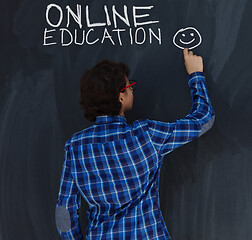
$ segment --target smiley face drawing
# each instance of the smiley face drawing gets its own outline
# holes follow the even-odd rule
[[[193,27],[186,27],[188,28],[183,28],[177,31],[173,38],[173,41],[174,45],[181,49],[188,48],[189,50],[194,48],[200,45],[202,41],[202,39],[200,33]]]

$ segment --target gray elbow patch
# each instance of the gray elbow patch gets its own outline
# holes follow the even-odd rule
[[[215,120],[215,116],[213,116],[208,122],[203,125],[201,131],[199,135],[200,136],[204,134],[206,132],[212,127]]]
[[[65,207],[61,206],[56,206],[55,213],[56,224],[58,228],[61,232],[66,232],[71,228],[71,224],[70,215],[68,211]]]

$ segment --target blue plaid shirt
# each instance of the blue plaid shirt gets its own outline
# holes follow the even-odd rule
[[[163,157],[178,147],[189,142],[203,134],[213,126],[215,115],[206,89],[205,76],[203,72],[195,72],[187,76],[192,100],[192,107],[188,115],[173,122],[164,122],[147,119],[136,120],[132,125],[127,124],[125,116],[98,116],[94,125],[76,133],[65,143],[65,158],[61,178],[58,198],[55,210],[55,214],[57,229],[62,239],[83,239],[77,210],[80,208],[82,196],[90,207],[87,213],[88,221],[85,239],[124,239],[128,240],[137,239],[171,239],[161,213],[159,201],[159,176]]]

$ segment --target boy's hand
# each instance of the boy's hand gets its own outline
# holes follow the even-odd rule
[[[189,51],[188,53],[188,48],[184,48],[183,52],[184,54],[185,66],[187,71],[189,75],[194,72],[198,71],[203,72],[203,60],[201,56],[194,55],[192,51]]]

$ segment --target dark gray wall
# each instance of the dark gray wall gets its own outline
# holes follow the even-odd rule
[[[109,11],[114,3],[121,13],[124,1],[62,1],[58,2],[24,0],[22,1],[3,1],[0,9],[1,25],[0,114],[0,240],[24,239],[29,240],[59,239],[55,224],[54,213],[64,155],[64,142],[75,132],[91,125],[85,118],[78,103],[79,93],[79,79],[85,70],[104,58],[127,63],[131,70],[131,78],[137,80],[137,91],[134,98],[134,106],[132,111],[126,113],[128,123],[141,118],[146,118],[164,121],[173,121],[186,115],[190,110],[191,102],[182,50],[176,47],[172,42],[173,35],[180,29],[192,25],[202,34],[202,44],[194,49],[194,53],[203,57],[204,67],[209,94],[216,113],[216,119],[213,128],[203,136],[165,156],[160,177],[160,203],[167,227],[174,240],[225,240],[252,239],[251,223],[252,219],[252,175],[251,125],[252,119],[252,68],[251,33],[252,6],[250,1],[220,0],[189,0],[174,1],[138,0],[127,2],[132,30],[132,6],[155,6],[148,11],[150,20],[159,20],[159,23],[142,26],[146,29],[152,27],[154,31],[161,30],[162,44],[154,39],[152,45],[147,41],[142,45],[130,43],[128,33],[123,38],[123,45],[112,45],[109,39],[97,44],[77,46],[73,44],[64,48],[61,44],[43,46],[44,28],[52,29],[45,20],[46,6],[51,3],[59,4],[65,12],[65,6],[69,4],[75,11],[77,3],[82,5],[83,19],[83,28],[88,29],[85,22],[85,4],[89,5],[92,22],[100,22],[105,19],[102,5],[107,4]],[[83,232],[86,224],[85,205],[80,209]],[[90,35],[90,39],[102,34],[103,27],[97,28]],[[72,21],[68,29],[72,31],[79,26]],[[51,19],[57,21],[57,11],[51,13]],[[64,13],[63,23],[57,28],[65,28],[66,20]],[[128,29],[121,21],[118,27]]]

